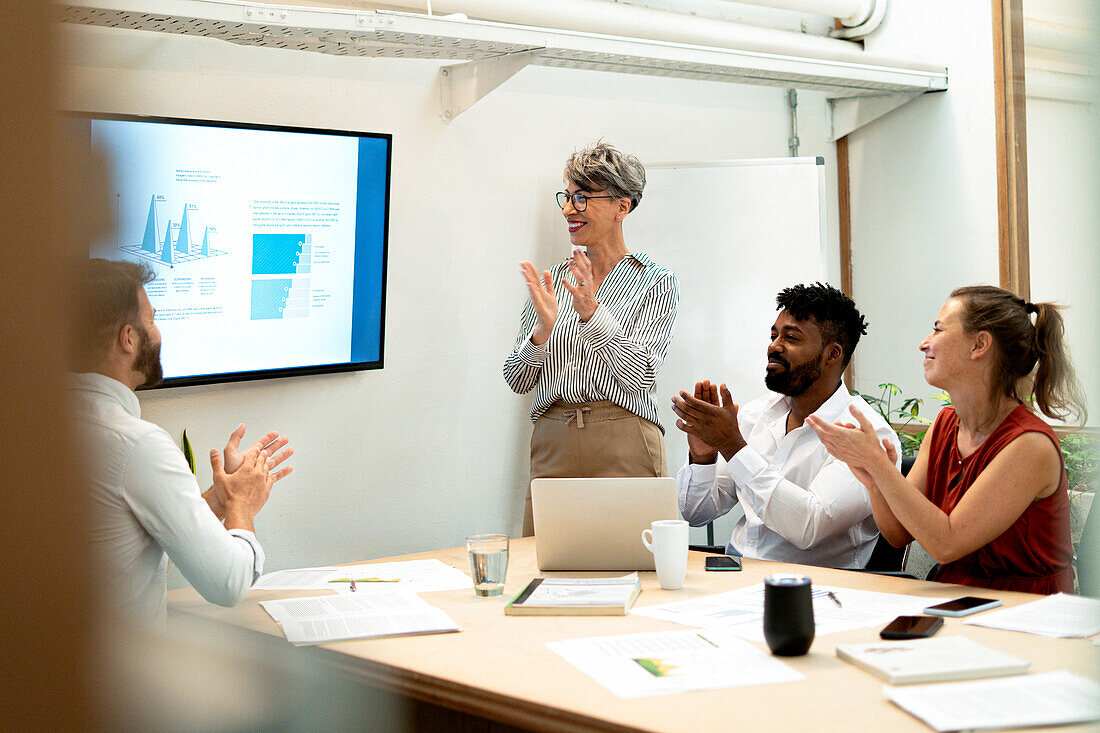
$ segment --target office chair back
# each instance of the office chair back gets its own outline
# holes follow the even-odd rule
[[[1080,594],[1100,599],[1100,519],[1096,508],[1098,502],[1094,500],[1091,505],[1085,522],[1075,558]]]
[[[894,548],[885,538],[880,535],[876,543],[869,561],[865,569],[871,572],[900,572],[903,567],[908,547]],[[907,456],[902,458],[901,473],[906,476],[915,462],[915,456]]]

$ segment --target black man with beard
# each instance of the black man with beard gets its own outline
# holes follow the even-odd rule
[[[772,327],[764,385],[773,392],[739,407],[726,387],[706,381],[696,383],[693,395],[683,390],[672,400],[678,428],[687,434],[690,458],[677,474],[680,512],[692,526],[704,525],[740,504],[745,514],[734,526],[725,553],[745,557],[850,569],[865,568],[879,535],[867,491],[845,463],[832,457],[804,419],[813,414],[830,424],[849,416],[849,406],[855,406],[871,423],[880,439],[889,441],[901,455],[899,442],[890,425],[859,396],[850,394],[841,377],[867,324],[851,299],[828,284],[817,283],[786,288],[777,295],[778,316]]]

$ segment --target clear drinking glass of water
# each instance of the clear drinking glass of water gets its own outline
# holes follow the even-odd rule
[[[506,534],[482,534],[468,537],[466,541],[472,579],[476,595],[486,597],[502,595],[507,569],[509,540]]]

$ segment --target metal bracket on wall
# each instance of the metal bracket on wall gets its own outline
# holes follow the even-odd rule
[[[797,91],[794,89],[789,89],[787,95],[788,108],[790,121],[790,125],[789,152],[791,157],[798,157],[800,141],[798,136],[797,115],[797,109],[798,105],[797,96]]]
[[[536,48],[443,67],[440,71],[442,111],[441,115],[444,120],[449,122],[541,55],[546,48]]]
[[[924,93],[897,93],[868,96],[829,99],[827,108],[829,132],[828,141],[834,142],[861,127],[883,116],[923,94]]]

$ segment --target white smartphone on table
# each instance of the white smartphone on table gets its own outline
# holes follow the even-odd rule
[[[1001,600],[969,596],[965,596],[924,608],[924,613],[938,616],[957,617],[967,616],[1003,605]]]

